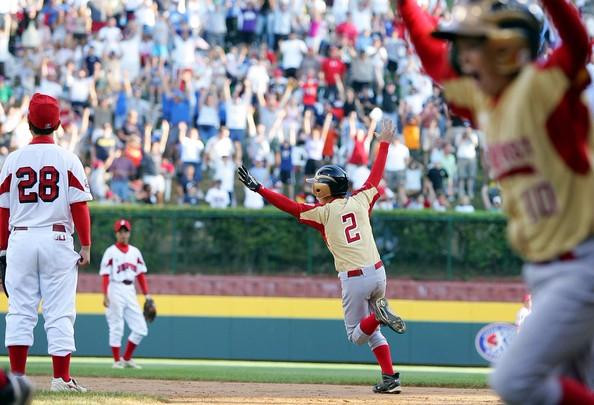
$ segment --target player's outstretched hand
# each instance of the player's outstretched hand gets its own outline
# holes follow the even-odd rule
[[[392,120],[388,118],[384,118],[381,122],[381,131],[378,135],[379,140],[387,142],[391,143],[393,139],[396,131],[395,126]]]
[[[80,252],[79,251],[80,258],[78,261],[78,265],[82,267],[88,265],[90,262],[90,246],[82,246]]]
[[[260,189],[261,185],[260,184],[249,172],[243,165],[238,168],[238,175],[239,179],[246,187],[252,191],[256,192]]]

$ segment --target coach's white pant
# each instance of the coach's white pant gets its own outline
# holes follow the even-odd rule
[[[111,347],[120,347],[124,330],[124,322],[127,323],[131,331],[129,338],[130,341],[137,345],[141,342],[142,338],[148,334],[148,328],[142,312],[138,303],[134,284],[128,285],[118,282],[110,281],[108,288],[109,307],[106,310],[106,317],[109,329],[109,343]]]
[[[55,232],[48,228],[31,228],[27,230],[16,230],[11,233],[8,244],[7,257],[6,288],[10,296],[6,323],[5,346],[17,345],[32,346],[34,342],[33,331],[38,319],[38,309],[41,299],[44,319],[44,325],[48,342],[48,351],[49,355],[64,356],[75,351],[74,333],[76,288],[77,282],[77,262],[80,256],[74,251],[72,235],[62,232]]]

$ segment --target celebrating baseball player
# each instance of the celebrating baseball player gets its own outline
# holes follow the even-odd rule
[[[145,274],[147,269],[140,251],[129,243],[131,228],[130,222],[124,219],[118,219],[114,225],[116,243],[107,248],[102,258],[100,272],[103,281],[102,285],[104,297],[103,302],[106,309],[106,317],[109,329],[109,343],[111,347],[114,359],[113,368],[131,368],[140,369],[142,366],[137,365],[132,358],[134,350],[148,333],[145,317],[151,322],[156,314],[153,301],[148,292],[148,286]],[[124,322],[126,322],[131,331],[124,355],[120,358],[120,350],[124,329]],[[135,280],[137,280],[145,299],[144,315],[141,310],[136,298]],[[148,313],[148,309],[153,309],[152,315]]]
[[[60,126],[60,114],[58,102],[52,97],[37,93],[30,99],[28,115],[29,128],[33,136],[31,143],[8,155],[0,175],[0,264],[6,264],[5,291],[9,296],[5,340],[8,351],[12,373],[24,375],[29,347],[33,344],[33,331],[38,319],[38,306],[41,301],[48,343],[48,353],[52,356],[53,368],[52,391],[67,391],[86,392],[85,388],[78,384],[70,375],[70,355],[75,349],[74,332],[77,265],[83,266],[89,263],[91,242],[90,217],[87,202],[92,199],[82,164],[74,154],[54,144],[53,133]],[[74,249],[72,234],[76,228],[82,247],[78,254]]]
[[[372,389],[377,393],[399,393],[401,390],[399,373],[393,370],[390,348],[379,328],[380,324],[388,326],[396,332],[402,334],[405,330],[405,325],[402,319],[389,310],[385,297],[386,281],[385,270],[374,241],[370,221],[370,213],[379,195],[377,188],[383,174],[389,145],[394,135],[394,123],[385,119],[380,137],[379,151],[368,179],[362,188],[348,196],[349,180],[345,171],[337,165],[327,165],[320,168],[316,173],[314,178],[308,180],[319,203],[314,205],[297,203],[282,195],[265,188],[242,166],[238,171],[239,178],[247,188],[262,195],[265,199],[278,208],[294,216],[302,223],[312,227],[320,232],[334,258],[342,288],[342,300],[345,324],[348,340],[359,345],[366,343],[370,346],[382,370],[382,381]]]
[[[500,182],[508,221],[508,234],[511,245],[525,258],[524,278],[532,293],[533,307],[521,330],[497,364],[489,383],[508,404],[594,404],[594,395],[588,388],[582,370],[577,365],[587,359],[594,335],[594,209],[594,183],[591,152],[592,130],[588,108],[582,100],[581,93],[590,81],[585,68],[590,52],[588,36],[575,7],[566,0],[542,0],[543,5],[563,42],[543,60],[539,60],[541,25],[535,4],[513,0],[483,0],[467,1],[453,6],[451,22],[437,27],[432,18],[420,9],[415,0],[398,0],[400,11],[426,71],[443,86],[446,97],[455,111],[466,116],[486,134],[486,154],[491,176]],[[578,372],[559,373],[559,369],[571,369]]]

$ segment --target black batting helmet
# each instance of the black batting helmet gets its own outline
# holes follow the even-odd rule
[[[336,165],[325,165],[316,171],[315,176],[312,178],[306,179],[307,182],[312,184],[319,183],[328,185],[332,197],[344,197],[348,191],[349,181],[347,173],[340,167]]]

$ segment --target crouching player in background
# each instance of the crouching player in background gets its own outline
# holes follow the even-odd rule
[[[107,248],[102,258],[100,271],[103,281],[104,306],[106,307],[106,316],[109,329],[109,343],[112,350],[114,361],[113,368],[133,368],[138,369],[142,368],[133,361],[132,354],[141,341],[148,333],[147,323],[136,298],[135,280],[137,279],[141,290],[147,300],[151,299],[148,293],[148,286],[145,276],[147,269],[140,251],[129,243],[131,228],[130,222],[124,219],[120,219],[115,222],[114,227],[116,238],[116,243]],[[120,350],[124,329],[124,321],[128,324],[131,331],[124,356],[120,358]]]
[[[312,227],[320,232],[335,260],[335,266],[341,283],[344,318],[348,339],[355,344],[369,344],[381,368],[383,380],[372,389],[377,393],[401,393],[399,373],[394,371],[389,346],[378,325],[386,325],[398,333],[404,333],[405,325],[401,318],[389,310],[385,297],[386,283],[386,274],[373,237],[370,221],[370,214],[374,204],[379,197],[378,184],[382,178],[389,145],[395,134],[394,123],[385,119],[380,137],[379,152],[369,177],[362,188],[347,196],[349,180],[345,171],[337,165],[327,165],[320,168],[312,179],[306,179],[311,184],[318,203],[314,205],[297,203],[280,194],[263,187],[243,166],[238,171],[239,179],[252,191],[259,193],[265,199],[278,208],[294,216],[302,223]]]

